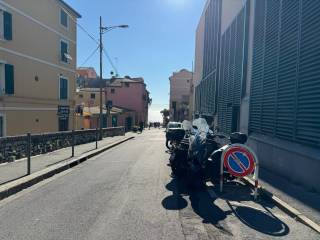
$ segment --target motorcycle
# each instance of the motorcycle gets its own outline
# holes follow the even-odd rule
[[[170,159],[170,165],[174,176],[179,177],[186,177],[189,183],[193,185],[198,185],[206,181],[218,182],[220,177],[220,172],[221,156],[223,152],[230,144],[237,143],[245,143],[247,139],[246,135],[242,133],[232,133],[229,138],[225,135],[220,133],[215,133],[209,129],[209,127],[205,119],[199,118],[192,122],[185,121],[182,123],[185,134],[183,139],[172,149],[172,153]],[[224,166],[224,181],[235,179],[232,175],[228,173],[227,169]]]

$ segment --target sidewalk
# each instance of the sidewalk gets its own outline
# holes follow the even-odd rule
[[[315,223],[320,224],[320,192],[315,192],[309,191],[305,188],[292,182],[285,178],[275,174],[263,168],[259,168],[259,184],[267,190],[287,203],[315,222]]]
[[[53,152],[41,155],[35,156],[31,158],[31,173],[36,172],[56,164],[64,161],[74,159],[70,157],[72,152],[71,147],[61,149]],[[27,172],[27,159],[23,159],[10,163],[0,164],[0,185],[7,183],[20,178],[26,176]],[[102,140],[98,142],[98,148],[100,148],[113,143],[131,136],[137,135],[133,133],[126,133],[126,136],[121,136],[109,137]],[[80,145],[75,146],[75,154],[74,158],[78,157],[85,153],[95,150],[95,142],[86,144]]]

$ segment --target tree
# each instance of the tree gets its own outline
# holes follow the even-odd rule
[[[162,114],[163,118],[163,124],[166,126],[167,125],[169,121],[170,111],[167,109],[163,109],[160,113]]]

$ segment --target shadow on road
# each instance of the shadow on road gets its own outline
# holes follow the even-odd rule
[[[207,224],[211,224],[220,230],[232,236],[231,232],[221,225],[221,221],[224,220],[231,211],[224,211],[216,205],[215,205],[213,200],[208,193],[208,192],[202,189],[198,190],[193,188],[188,187],[184,179],[177,179],[173,178],[165,187],[170,191],[172,191],[172,195],[169,196],[162,200],[162,204],[165,209],[172,210],[182,210],[188,206],[188,201],[183,197],[187,197],[189,199],[191,207],[194,213],[201,218],[203,223]]]
[[[272,203],[261,201],[257,204],[258,207],[253,207],[252,200],[251,189],[238,183],[232,183],[226,187],[225,193],[221,195],[217,194],[217,198],[213,198],[209,194],[207,190],[189,188],[185,180],[173,178],[166,186],[167,189],[173,193],[162,200],[162,205],[165,209],[172,210],[182,210],[188,206],[188,199],[194,213],[201,218],[203,223],[212,225],[221,231],[231,236],[233,235],[224,221],[228,215],[233,215],[239,219],[245,225],[259,232],[272,236],[284,236],[289,234],[289,227],[271,212],[268,208],[276,207]],[[222,209],[214,202],[219,198],[226,202],[229,209],[225,210]],[[216,193],[219,193],[217,186],[212,188]]]
[[[247,206],[233,206],[228,200],[227,203],[232,211],[238,218],[242,223],[255,230],[265,234],[278,237],[288,235],[289,231],[289,227],[283,222],[269,211],[267,210],[266,212]]]
[[[251,206],[253,202],[252,189],[242,183],[236,182],[231,182],[226,186],[223,194],[218,194],[218,197],[226,201],[232,212],[242,223],[255,230],[268,235],[275,236],[284,236],[289,234],[290,230],[288,226],[271,212],[268,208],[272,209],[276,206],[271,202],[260,199],[259,202],[256,202],[256,207]],[[218,185],[213,188],[215,192],[219,193]],[[231,202],[237,203],[236,205]]]

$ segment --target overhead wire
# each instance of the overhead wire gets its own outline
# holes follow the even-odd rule
[[[60,6],[61,8],[62,9],[67,13],[69,17],[83,32],[98,45],[98,49],[100,47],[100,44],[98,40],[91,34],[81,25],[78,22],[72,15],[69,11],[62,6]],[[102,46],[103,51],[109,62],[109,63],[115,72],[118,73],[117,69],[114,64],[111,58],[107,52]],[[96,49],[92,55],[94,55],[97,50],[97,49]],[[86,61],[88,61],[87,58]],[[83,65],[82,63],[81,67]],[[92,57],[91,55],[90,58]]]
[[[114,70],[116,74],[117,75],[118,75],[118,71],[116,67],[113,63],[111,58],[104,48],[103,47],[103,52],[109,61],[109,62]]]
[[[83,67],[94,55],[99,49],[99,45],[87,58],[80,66],[81,67]]]

